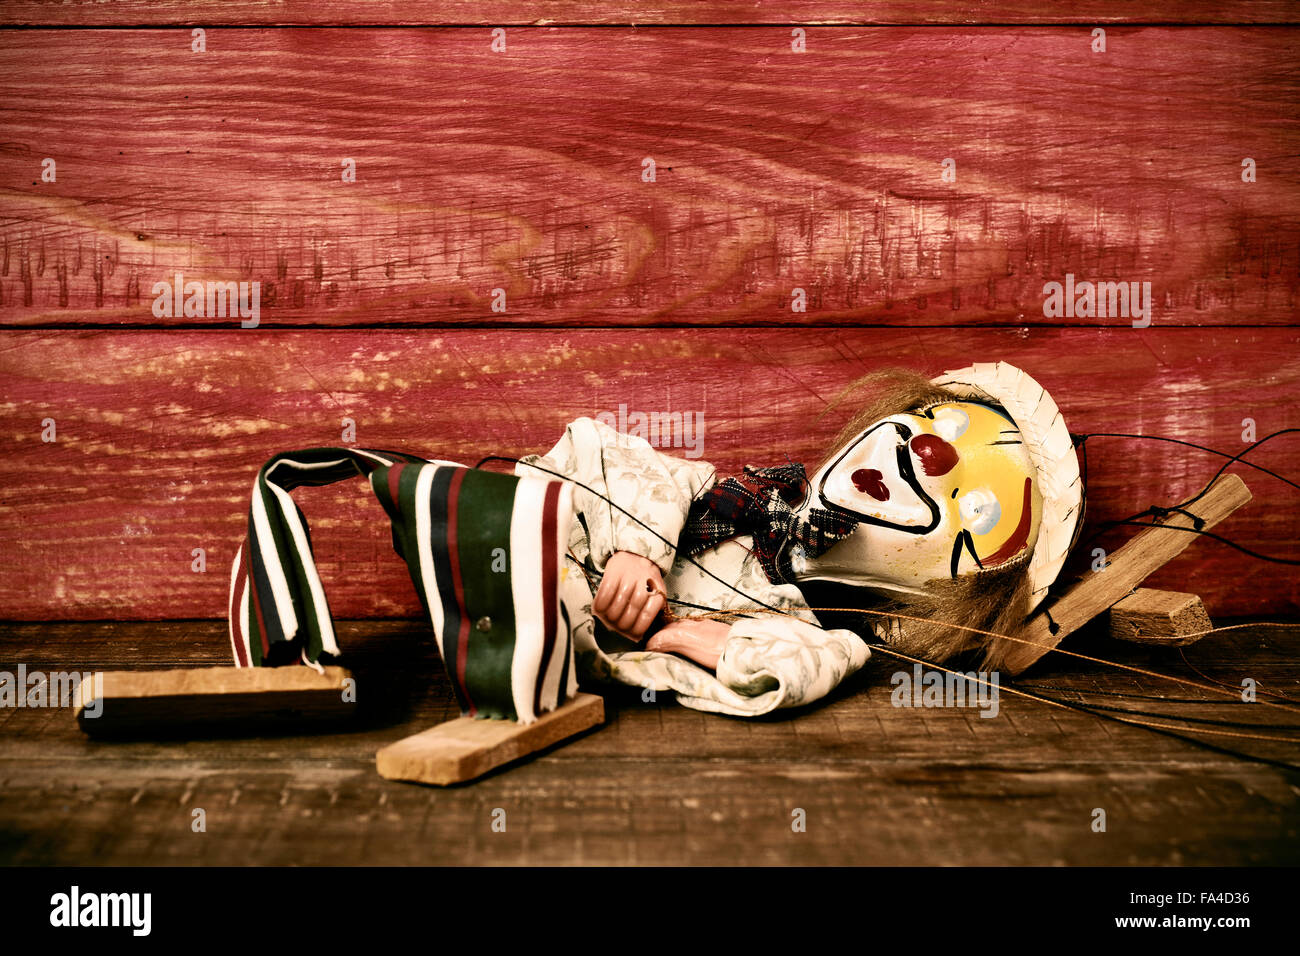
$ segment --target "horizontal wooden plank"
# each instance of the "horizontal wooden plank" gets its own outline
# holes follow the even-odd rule
[[[322,668],[320,672],[308,667],[260,668],[225,666],[146,671],[124,670],[88,675],[82,680],[75,715],[82,731],[93,737],[172,737],[192,734],[200,728],[267,732],[302,723],[338,721],[353,716],[356,710],[353,676],[347,669],[335,666]]]
[[[941,4],[919,0],[887,0],[869,5],[838,0],[711,0],[705,4],[683,0],[611,3],[588,0],[549,0],[522,5],[504,0],[333,0],[202,0],[186,2],[146,0],[9,0],[0,11],[0,24],[71,25],[111,25],[238,24],[261,25],[479,24],[483,25],[795,23],[889,24],[894,23],[966,24],[971,23],[1294,23],[1298,17],[1294,5],[1279,0],[1210,2],[1177,2],[1170,0],[1140,4],[1119,0],[1081,0],[1062,7],[1029,0],[979,0],[957,4]]]
[[[0,34],[0,94],[6,105],[0,181],[0,323],[36,327],[238,325],[229,315],[154,316],[159,282],[257,282],[259,322],[274,326],[447,325],[1132,325],[1133,315],[1046,316],[1044,284],[1076,280],[1149,283],[1155,325],[1294,324],[1300,292],[1300,110],[1292,28],[1113,28],[1104,53],[1093,53],[1088,28],[814,28],[798,54],[785,27],[707,28],[539,28],[511,32],[505,53],[493,53],[487,29],[214,30],[198,54],[184,30],[8,31]],[[1245,158],[1255,160],[1257,182],[1242,182]],[[345,159],[356,162],[356,182],[342,182]],[[645,159],[655,161],[655,182],[642,181]],[[44,159],[54,160],[55,181],[42,181]],[[944,159],[954,160],[956,181],[944,182]],[[800,289],[807,311],[791,311]]]
[[[1297,423],[1294,403],[1300,381],[1300,329],[1110,330],[717,330],[680,330],[81,332],[0,332],[0,606],[5,617],[24,619],[210,618],[224,616],[229,565],[243,532],[255,469],[277,451],[342,443],[346,418],[355,422],[355,443],[472,463],[487,455],[547,451],[574,417],[626,411],[699,413],[700,432],[659,437],[665,451],[698,456],[726,471],[785,460],[815,461],[843,418],[836,413],[817,420],[843,385],[868,370],[895,363],[932,374],[978,361],[1006,360],[1026,369],[1053,393],[1074,432],[1123,432],[1175,438],[1237,453],[1250,418],[1258,438]],[[296,493],[312,525],[322,575],[336,615],[358,617],[420,613],[404,567],[394,554],[382,510],[360,481]],[[1087,442],[1088,518],[1093,525],[1187,497],[1207,482],[1224,460],[1168,442],[1098,437]],[[1201,594],[1211,615],[1296,612],[1300,589],[1298,569],[1255,561],[1215,541],[1203,540],[1148,580],[1147,586]],[[1256,551],[1295,558],[1300,519],[1295,488],[1239,465],[1255,499],[1215,531]],[[1261,447],[1248,457],[1294,480],[1300,472],[1300,440],[1290,434]],[[205,549],[206,572],[192,571],[195,548]],[[55,442],[42,441],[45,420],[54,420]],[[1111,549],[1125,537],[1117,533],[1098,543]],[[1078,556],[1086,568],[1093,560],[1090,544]]]
[[[1206,636],[1213,626],[1198,595],[1145,588],[1138,588],[1133,593],[1110,608],[1105,617],[1110,636],[1116,639],[1167,647],[1182,646],[1194,643]]]

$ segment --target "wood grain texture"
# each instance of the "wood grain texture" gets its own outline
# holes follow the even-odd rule
[[[1107,613],[1107,625],[1111,637],[1121,640],[1167,646],[1183,646],[1200,640],[1213,627],[1199,595],[1143,588],[1138,588],[1132,594],[1113,605]]]
[[[113,671],[83,680],[76,715],[81,730],[92,736],[116,736],[138,734],[146,737],[183,735],[197,727],[214,725],[241,726],[268,733],[280,725],[351,717],[356,710],[355,695],[348,690],[352,675],[347,669],[335,666],[322,668],[320,673],[310,667],[244,668],[227,666],[145,671]]]
[[[750,721],[690,711],[664,694],[646,703],[635,690],[607,697],[607,723],[579,739],[467,786],[435,791],[384,780],[373,769],[378,748],[458,713],[426,626],[373,621],[340,624],[340,639],[358,676],[359,705],[381,705],[347,734],[98,743],[79,734],[67,711],[0,708],[0,862],[7,865],[692,864],[723,865],[1294,865],[1300,861],[1300,774],[1219,754],[1142,730],[1002,694],[997,717],[983,718],[974,708],[897,708],[890,705],[893,663],[876,658],[821,705]],[[101,668],[196,666],[224,661],[221,624],[0,625],[0,666]],[[1216,719],[1287,723],[1293,718],[1184,687],[1051,655],[1035,671],[1034,685],[1066,699]],[[1213,678],[1237,685],[1246,673],[1274,693],[1300,696],[1300,634],[1273,629],[1219,633],[1186,650],[1189,660]],[[1149,648],[1078,633],[1070,647],[1150,669],[1190,676],[1175,650]],[[1296,744],[1234,741],[1248,752],[1296,763]],[[1202,703],[1117,700],[1110,693],[1158,695]],[[1092,832],[1094,808],[1107,811],[1107,832]],[[791,832],[793,810],[805,810],[806,832]],[[196,808],[206,811],[206,833],[191,830]],[[505,811],[505,832],[492,831],[497,809]]]
[[[1186,440],[1234,454],[1243,449],[1243,419],[1253,418],[1259,438],[1296,423],[1295,400],[1300,382],[1300,329],[1104,330],[685,330],[471,331],[4,332],[0,340],[0,607],[6,617],[24,619],[224,617],[231,559],[244,532],[255,470],[277,451],[341,443],[345,417],[355,422],[358,446],[397,449],[474,464],[487,455],[544,452],[573,418],[620,411],[699,412],[704,422],[698,454],[725,472],[792,459],[815,463],[850,410],[825,412],[843,385],[870,370],[894,363],[933,375],[977,361],[1007,360],[1034,375],[1056,398],[1072,431],[1137,433]],[[296,493],[311,525],[320,570],[336,617],[401,616],[421,613],[379,505],[360,480]],[[1086,443],[1089,526],[1183,499],[1200,490],[1225,460],[1167,442],[1097,437]],[[1147,581],[1148,586],[1200,593],[1211,613],[1296,613],[1300,582],[1296,568],[1258,562],[1214,541],[1202,540]],[[1256,499],[1215,530],[1257,552],[1293,558],[1300,529],[1295,488],[1238,464]],[[1254,449],[1247,459],[1296,480],[1300,441],[1289,434]],[[1134,530],[1120,528],[1077,553],[1086,569],[1096,545],[1112,549]],[[206,552],[206,573],[192,571],[196,547]],[[41,441],[46,418],[55,420],[56,442]],[[688,455],[687,447],[660,439],[661,450]]]
[[[597,694],[579,693],[555,710],[540,715],[534,723],[524,724],[513,721],[481,719],[463,716],[446,721],[381,748],[376,756],[376,771],[386,779],[443,786],[467,782],[478,778],[492,770],[559,744],[603,722],[604,710],[602,698]]]
[[[49,25],[306,24],[478,24],[482,25],[569,24],[857,23],[868,24],[911,23],[959,24],[970,23],[1293,23],[1298,18],[1294,4],[1278,1],[1179,2],[1168,0],[1139,4],[1122,0],[1078,0],[1064,7],[1036,0],[966,0],[960,3],[939,3],[932,0],[895,0],[866,4],[834,0],[729,0],[607,3],[590,0],[549,0],[522,5],[508,0],[280,0],[66,0],[9,0],[0,11],[0,23]]]
[[[0,97],[6,103],[0,181],[0,323],[43,327],[152,326],[153,284],[174,278],[260,282],[262,323],[279,326],[408,325],[1130,325],[1131,318],[1045,318],[1043,283],[1079,278],[1151,283],[1155,325],[1294,324],[1300,283],[1300,94],[1292,28],[1114,28],[1101,55],[1084,27],[907,28],[827,27],[812,31],[808,53],[791,53],[788,28],[543,28],[514,31],[505,53],[491,53],[486,29],[216,30],[196,54],[185,30],[10,31],[0,34]],[[165,324],[235,326],[229,318],[192,317]],[[1258,182],[1241,182],[1244,157],[1257,161]],[[343,158],[357,161],[357,182],[341,182]],[[806,291],[807,312],[791,313],[792,289]],[[643,158],[656,160],[657,182],[641,182]],[[41,161],[56,160],[57,181],[41,182]],[[956,160],[957,182],[941,181],[943,159]],[[492,289],[506,291],[505,313],[491,311]]]

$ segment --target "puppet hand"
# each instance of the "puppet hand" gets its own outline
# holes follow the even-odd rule
[[[665,592],[661,571],[655,563],[640,555],[625,551],[618,551],[607,561],[603,577],[593,600],[593,613],[610,629],[634,640],[640,640],[665,605]]]
[[[646,650],[680,654],[712,670],[716,670],[718,661],[724,649],[730,629],[729,624],[707,619],[676,620],[661,629],[648,641]]]

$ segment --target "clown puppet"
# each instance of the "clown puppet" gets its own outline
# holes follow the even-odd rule
[[[899,369],[868,375],[840,396],[861,403],[812,474],[795,462],[722,478],[710,464],[668,455],[593,418],[576,419],[550,452],[517,460],[514,477],[376,450],[316,449],[276,457],[258,474],[247,540],[232,571],[231,641],[238,664],[309,663],[339,655],[303,518],[287,494],[292,487],[366,474],[393,522],[394,546],[407,561],[464,713],[528,722],[563,703],[579,686],[611,681],[674,694],[680,704],[706,711],[748,717],[814,702],[863,666],[875,641],[939,662],[977,656],[983,670],[996,670],[1012,642],[952,626],[1014,636],[1055,580],[1080,529],[1084,497],[1073,441],[1052,397],[1025,372],[1000,361],[947,372],[933,380]],[[874,612],[851,628],[823,626],[816,610],[832,594],[836,607]],[[510,551],[508,582],[492,579],[492,520],[500,542],[542,544]]]

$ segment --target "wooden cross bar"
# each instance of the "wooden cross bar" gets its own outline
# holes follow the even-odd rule
[[[1006,668],[1012,675],[1019,674],[1060,643],[1062,639],[1126,598],[1151,574],[1178,555],[1195,540],[1193,516],[1202,519],[1201,529],[1209,530],[1252,499],[1251,493],[1239,476],[1228,474],[1219,477],[1202,497],[1183,511],[1171,513],[1137,535],[1110,555],[1103,571],[1086,574],[1032,618],[1020,636],[1035,645],[1020,645],[1009,655]]]

